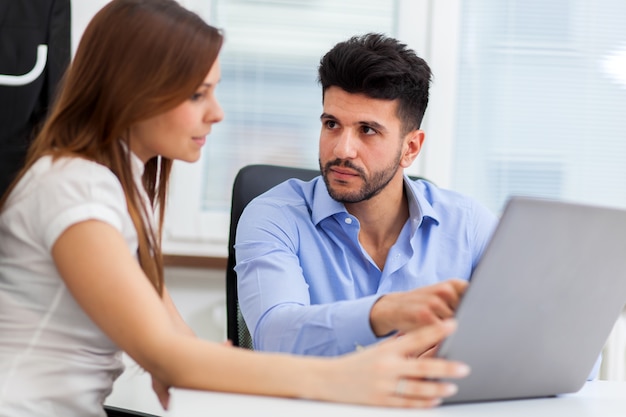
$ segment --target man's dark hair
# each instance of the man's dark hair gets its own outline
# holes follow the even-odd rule
[[[375,99],[399,100],[397,112],[403,126],[403,134],[420,127],[428,102],[429,90],[432,74],[428,64],[413,51],[395,39],[375,32],[360,36],[355,36],[346,41],[338,43],[321,59],[318,71],[318,80],[321,84],[323,93],[331,86],[336,86],[349,93],[360,93]]]

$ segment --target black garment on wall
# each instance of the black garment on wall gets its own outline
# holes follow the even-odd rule
[[[71,0],[0,0],[0,75],[19,76],[30,73],[37,60],[37,49],[39,45],[47,45],[47,55],[43,72],[33,81],[23,85],[9,85],[0,78],[0,196],[4,192],[24,162],[25,155],[35,130],[43,120],[52,101],[60,80],[70,61],[71,49]]]

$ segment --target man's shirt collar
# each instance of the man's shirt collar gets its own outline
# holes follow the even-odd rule
[[[438,224],[440,221],[440,217],[424,195],[424,187],[418,182],[411,180],[406,174],[404,177],[404,186],[407,194],[412,232],[413,234],[426,218],[430,218]],[[314,186],[312,206],[312,220],[316,225],[324,219],[340,213],[348,213],[343,203],[338,202],[329,195],[327,188],[322,176],[317,176],[314,181]]]

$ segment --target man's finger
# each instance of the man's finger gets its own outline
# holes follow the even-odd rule
[[[425,326],[413,331],[408,332],[403,336],[393,340],[396,344],[395,348],[399,349],[402,354],[409,356],[419,355],[436,345],[440,343],[443,339],[454,331],[456,327],[456,321],[449,319],[443,321]]]

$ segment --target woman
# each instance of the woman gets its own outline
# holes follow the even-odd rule
[[[160,235],[172,159],[196,161],[212,125],[222,119],[223,113],[213,93],[220,78],[218,55],[223,35],[172,0],[113,0],[94,17],[84,34],[53,111],[32,146],[25,167],[0,203],[0,415],[64,415],[103,416],[102,404],[122,370],[120,350],[124,351],[152,375],[155,392],[166,409],[169,386],[377,405],[425,407],[454,392],[454,385],[429,379],[465,376],[467,369],[462,365],[426,357],[415,358],[450,333],[454,325],[445,321],[356,353],[333,359],[309,358],[252,352],[197,339],[178,314],[164,285]]]

